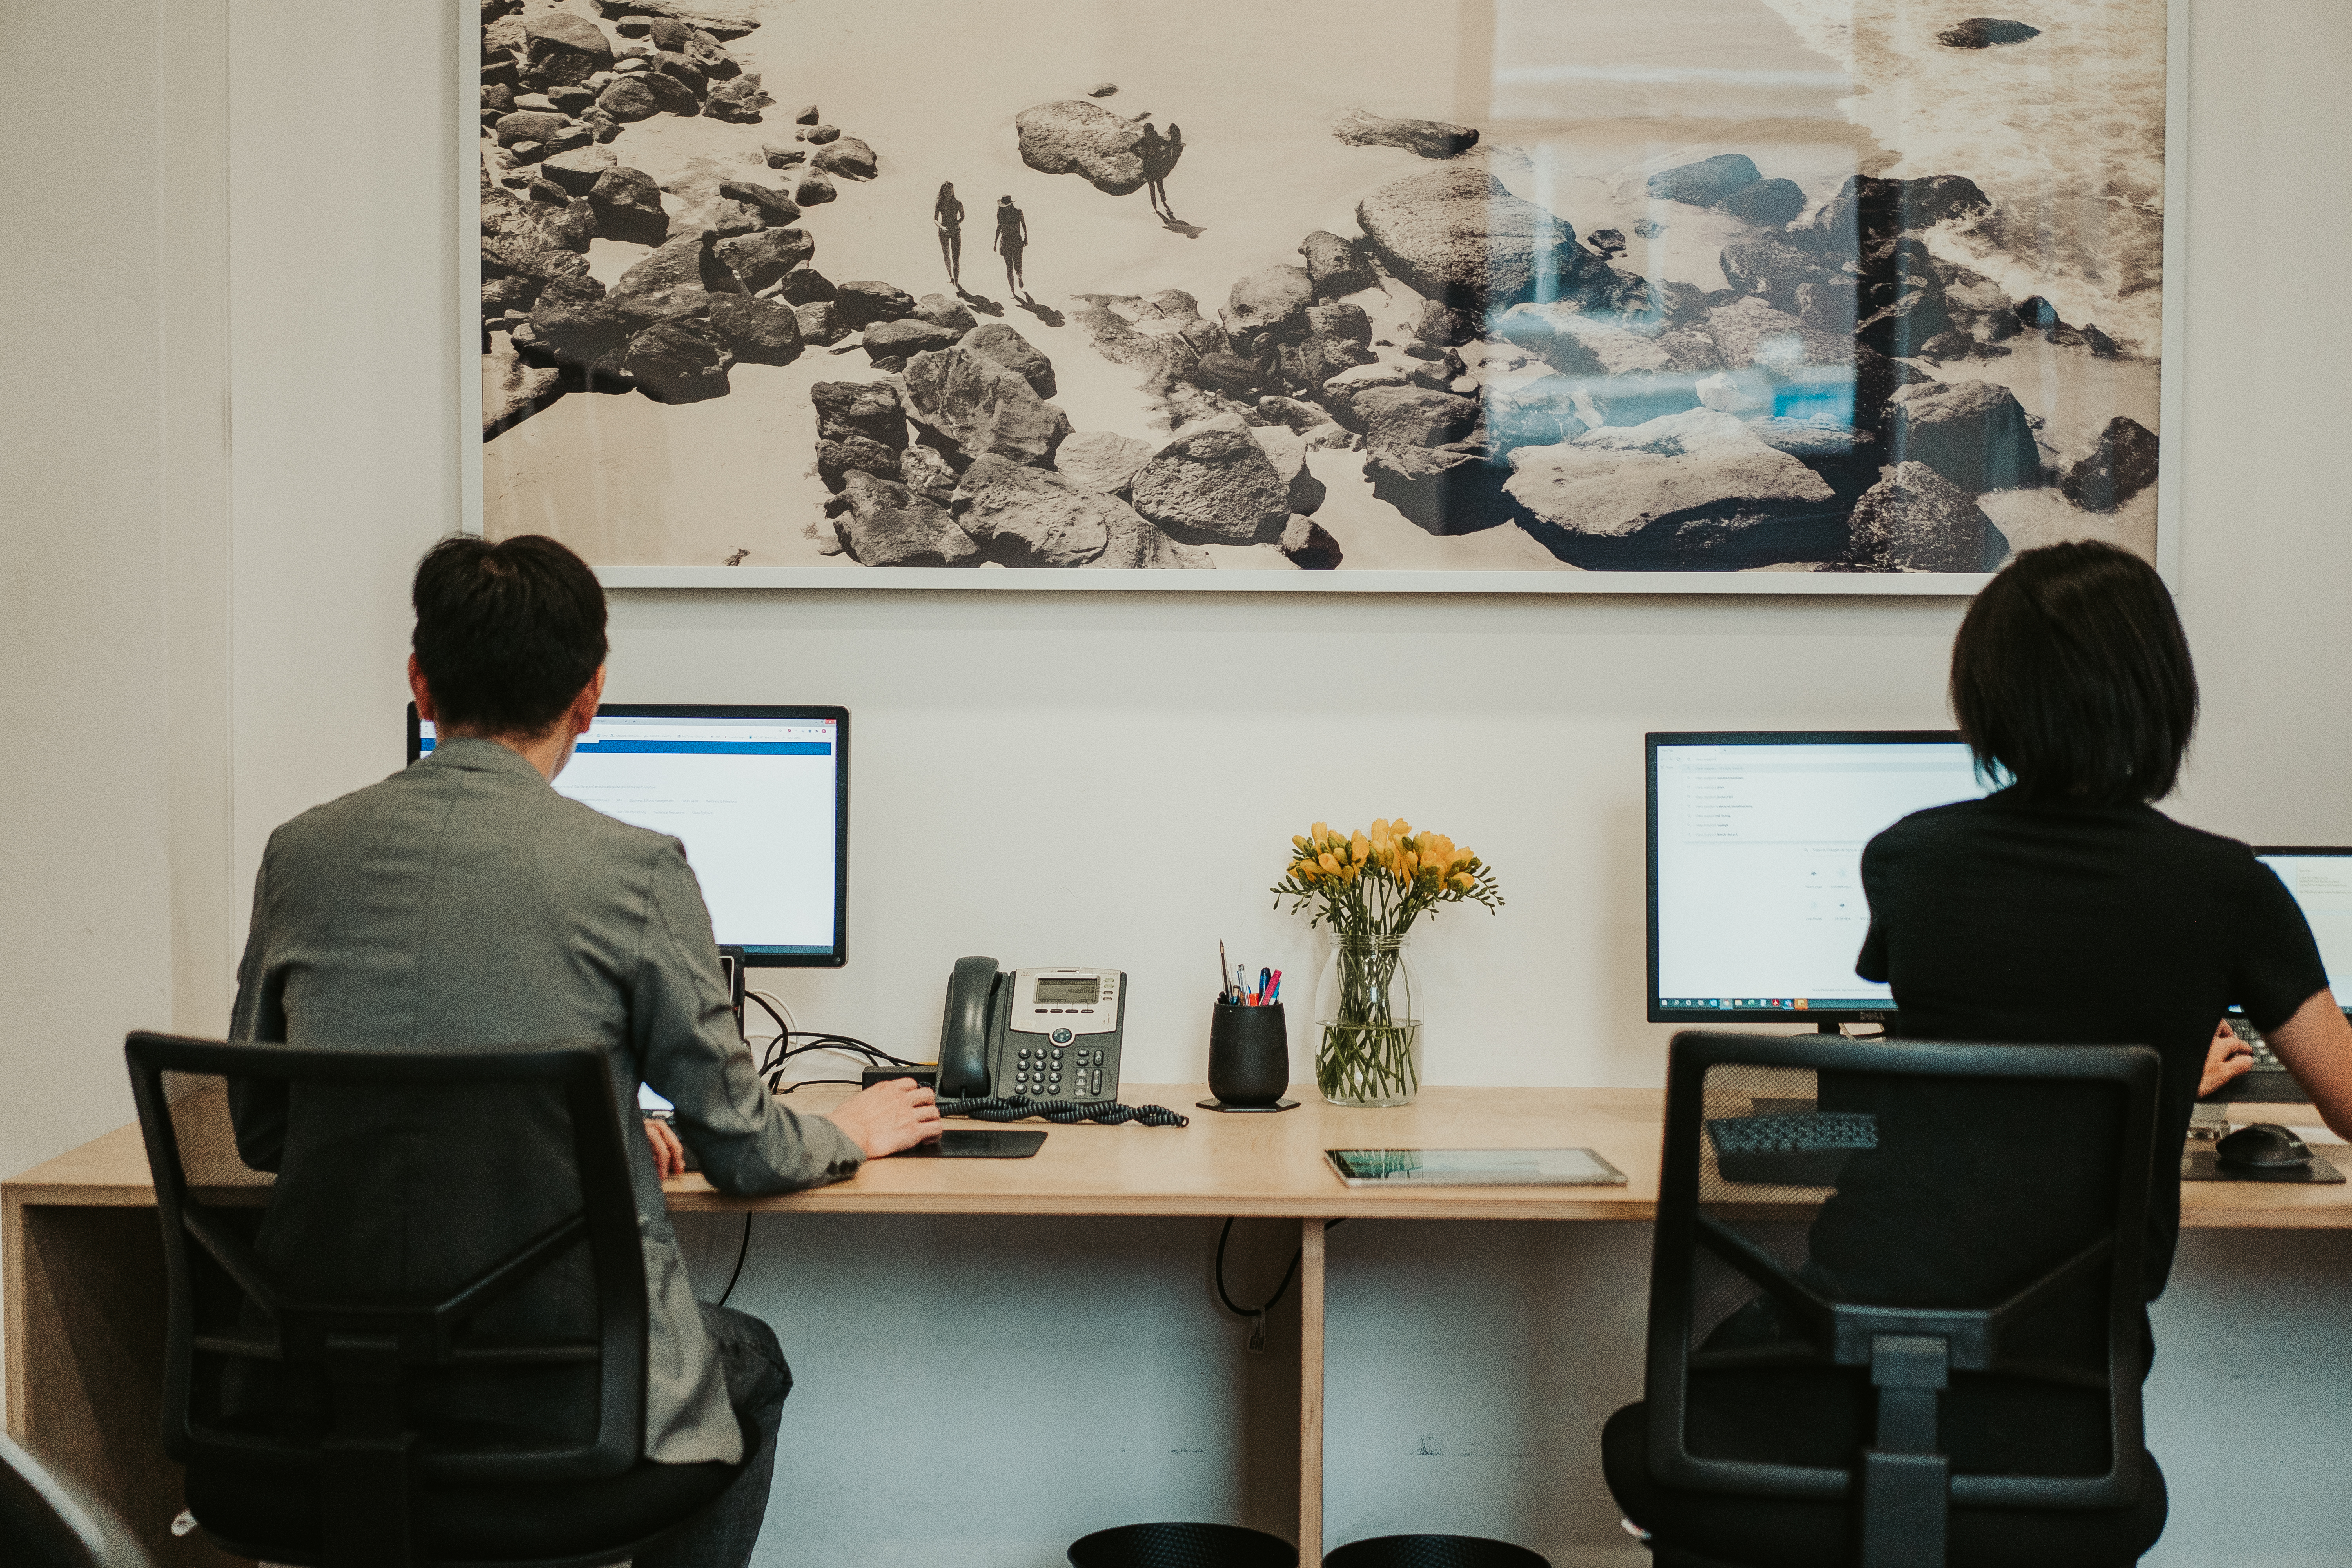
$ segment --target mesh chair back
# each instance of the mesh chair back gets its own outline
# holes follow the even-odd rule
[[[1939,1562],[1947,1506],[2119,1509],[2137,1500],[2145,1346],[2143,1268],[2159,1058],[2145,1047],[1895,1044],[1685,1031],[1674,1039],[1654,1260],[1647,1377],[1652,1475],[1667,1486],[1769,1497],[1863,1500],[1864,1537],[1909,1539],[1919,1554],[1864,1560]]]
[[[582,1480],[620,1474],[638,1460],[643,1438],[646,1306],[644,1268],[609,1056],[589,1045],[446,1051],[316,1049],[131,1035],[126,1049],[163,1222],[170,1290],[164,1445],[183,1463],[254,1467],[319,1478],[327,1519],[378,1531],[406,1517],[409,1485]]]

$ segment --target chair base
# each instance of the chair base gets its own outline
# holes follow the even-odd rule
[[[1856,1561],[1853,1516],[1846,1502],[1677,1490],[1661,1486],[1649,1474],[1647,1406],[1638,1404],[1619,1410],[1605,1425],[1602,1439],[1604,1475],[1625,1517],[1651,1532],[1653,1559],[1663,1568],[1833,1568]],[[2127,1509],[2100,1511],[2017,1509],[1954,1509],[1949,1515],[1948,1568],[2129,1568],[2162,1534],[2168,1505],[2164,1479],[2152,1456],[2143,1455],[2143,1484],[2140,1502]]]
[[[740,1465],[641,1463],[620,1475],[595,1481],[491,1487],[471,1486],[421,1489],[414,1500],[416,1568],[610,1568],[651,1548],[700,1515],[740,1472]],[[323,1544],[316,1479],[199,1465],[187,1470],[187,1504],[206,1536],[229,1552],[290,1568],[333,1568]]]

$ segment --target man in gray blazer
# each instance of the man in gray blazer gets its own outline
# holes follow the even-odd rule
[[[655,1122],[630,1150],[649,1296],[646,1457],[659,1463],[746,1462],[720,1502],[637,1568],[741,1568],[763,1517],[789,1372],[772,1330],[750,1315],[696,1301],[668,1220],[659,1181],[683,1168],[679,1135],[719,1191],[754,1195],[843,1181],[868,1159],[907,1149],[940,1131],[931,1091],[904,1080],[861,1091],[828,1116],[796,1115],[769,1095],[734,1025],[708,911],[677,840],[607,817],[550,786],[594,717],[604,681],[605,601],[592,571],[555,540],[451,537],[428,551],[416,571],[411,689],[439,742],[425,761],[278,827],[265,851],[232,1024],[231,1037],[316,1046],[437,1047],[598,1039],[611,1046],[619,1100],[633,1108],[639,1079],[676,1105],[676,1135]],[[251,1164],[275,1170],[286,1131],[280,1097],[238,1097],[237,1142]],[[324,1235],[278,1237],[280,1247],[337,1245]],[[738,1413],[760,1436],[748,1456]]]

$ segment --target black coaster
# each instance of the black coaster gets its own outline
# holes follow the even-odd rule
[[[1299,1102],[1290,1100],[1281,1100],[1271,1105],[1229,1105],[1214,1099],[1205,1099],[1195,1102],[1199,1108],[1224,1113],[1273,1113],[1297,1108]]]

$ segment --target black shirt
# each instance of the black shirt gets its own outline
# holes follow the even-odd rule
[[[2228,1007],[2241,1005],[2259,1030],[2276,1027],[2328,983],[2314,940],[2292,896],[2244,844],[2180,826],[2151,807],[2089,808],[2029,804],[2009,792],[1911,815],[1870,841],[1861,865],[1872,920],[1856,968],[1862,978],[1891,984],[1904,1038],[1990,1043],[2147,1045],[2163,1058],[2147,1276],[2149,1300],[2162,1290],[2176,1244],[2180,1213],[2176,1163],[2216,1026]],[[1995,1294],[2097,1224],[2098,1160],[2113,1158],[2060,1094],[2023,1100],[2011,1089],[1965,1107],[1946,1097],[1933,1115],[1942,1166],[1890,1187],[1846,1180],[1815,1223],[1812,1253],[1832,1274],[1882,1291],[1948,1303]],[[1912,1107],[1915,1131],[1927,1120],[1924,1106]]]

